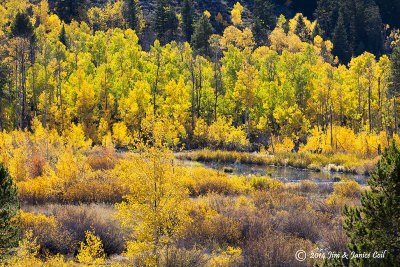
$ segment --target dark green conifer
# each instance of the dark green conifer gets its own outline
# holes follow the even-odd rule
[[[210,47],[209,40],[210,37],[214,31],[214,30],[211,24],[207,15],[203,14],[201,18],[196,22],[194,32],[192,36],[192,43],[194,50],[198,53],[202,55],[209,55],[210,51]]]
[[[20,208],[19,202],[17,196],[17,188],[7,170],[1,162],[0,164],[0,258],[3,258],[10,254],[12,248],[18,246],[19,236],[19,229],[13,224],[12,220]]]
[[[175,12],[167,0],[157,0],[155,17],[154,28],[156,35],[158,39],[163,44],[167,43],[172,40],[173,40],[176,34],[178,28],[179,22]]]
[[[392,96],[397,95],[400,91],[400,43],[398,43],[396,47],[394,49],[392,55],[391,53],[390,62],[390,79],[389,90]]]
[[[22,12],[18,12],[11,25],[11,37],[20,37],[25,38],[31,40],[34,35],[34,28],[32,24],[28,15],[28,14]]]
[[[67,47],[68,47],[68,43],[65,29],[65,25],[63,24],[61,32],[60,31],[59,41],[65,45]]]
[[[384,152],[368,182],[370,189],[362,193],[360,207],[352,208],[345,206],[343,212],[346,217],[344,226],[350,239],[348,247],[351,252],[358,253],[372,253],[370,258],[353,258],[350,262],[350,266],[398,266],[400,259],[400,154],[400,148],[393,142]],[[372,255],[375,252],[385,252],[384,258],[377,258]]]
[[[333,51],[332,49],[333,54],[339,58],[341,62],[346,64],[350,61],[351,57],[350,45],[349,44],[348,40],[342,12],[339,12],[339,17],[333,33],[333,36],[332,40],[333,44]]]
[[[139,30],[139,26],[140,20],[139,22],[140,9],[139,5],[138,0],[126,0],[125,5],[125,15],[129,28],[133,29],[133,30],[137,31]]]
[[[183,4],[182,5],[182,13],[183,27],[183,31],[185,35],[186,40],[190,43],[191,37],[193,35],[194,27],[193,28],[194,20],[194,8],[193,4],[191,0],[184,0]]]

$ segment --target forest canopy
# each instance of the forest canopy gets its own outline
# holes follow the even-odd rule
[[[399,37],[396,28],[386,27],[393,32],[386,40],[387,51],[371,44],[382,44],[383,32],[379,4],[371,1],[355,7],[363,9],[364,17],[354,17],[355,25],[348,21],[348,0],[331,9],[338,19],[320,18],[331,5],[318,1],[314,21],[299,12],[292,18],[276,15],[277,2],[254,1],[255,8],[264,12],[249,12],[247,5],[243,6],[238,2],[232,6],[229,19],[219,13],[215,17],[208,11],[199,14],[198,3],[186,0],[181,8],[162,0],[156,1],[153,22],[149,23],[140,1],[114,1],[101,5],[84,4],[87,9],[68,1],[46,2],[8,0],[1,3],[0,36],[1,47],[0,84],[0,120],[2,129],[10,130],[14,129],[31,130],[35,116],[45,127],[64,133],[79,127],[94,144],[112,143],[119,148],[127,147],[140,137],[149,140],[160,139],[172,147],[206,147],[246,150],[281,147],[285,150],[324,151],[358,151],[361,147],[366,155],[376,155],[398,131],[398,72],[399,48],[394,48]],[[380,22],[373,21],[359,21],[375,18]],[[149,49],[144,49],[150,41]]]

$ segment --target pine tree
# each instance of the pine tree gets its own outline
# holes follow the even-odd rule
[[[138,0],[127,0],[125,3],[125,16],[129,27],[137,32],[138,32],[139,28],[139,26],[140,20],[139,22],[140,9],[139,5]]]
[[[72,19],[79,20],[80,13],[84,8],[86,4],[86,1],[78,0],[57,0],[55,3],[55,10],[57,14],[60,18],[61,19],[68,23],[70,23]]]
[[[334,55],[338,57],[341,61],[342,62],[346,64],[350,61],[351,57],[351,55],[350,46],[348,41],[347,34],[344,22],[343,13],[339,11],[339,16],[335,29],[334,29],[332,41],[334,46],[332,51]]]
[[[155,18],[154,29],[158,39],[159,39],[162,44],[168,43],[169,41],[173,39],[178,27],[179,22],[175,12],[173,8],[169,5],[169,1],[165,0],[157,0],[156,7]]]
[[[276,17],[273,12],[274,5],[268,0],[254,0],[253,13],[254,18],[252,28],[253,36],[258,47],[264,45],[267,37],[267,31],[272,30],[276,23]]]
[[[12,220],[16,214],[20,207],[19,202],[17,196],[17,188],[7,170],[1,162],[0,167],[0,258],[4,258],[6,256],[10,253],[10,249],[18,245],[19,237],[19,229],[13,225]]]
[[[60,33],[59,40],[61,43],[65,45],[65,47],[68,47],[68,43],[65,29],[65,26],[64,23],[62,29]]]
[[[259,18],[255,18],[252,27],[252,31],[255,42],[258,45],[256,46],[261,46],[265,44],[265,37],[267,36],[265,32],[260,19]]]
[[[265,30],[270,29],[268,30],[272,30],[276,23],[276,17],[273,12],[274,5],[268,0],[254,0],[254,2],[253,13],[254,17],[259,19],[264,29]]]
[[[400,42],[394,49],[390,59],[390,81],[389,88],[391,95],[397,95],[400,91]]]
[[[324,33],[319,24],[317,20],[316,23],[313,29],[312,34],[312,39],[313,39],[317,36],[324,37]]]
[[[332,30],[335,28],[336,22],[338,9],[340,2],[341,1],[331,0],[318,0],[317,5],[317,7],[315,11],[314,16],[318,21],[321,28],[326,34],[329,38],[332,34]]]
[[[381,53],[383,49],[383,41],[384,43],[382,32],[382,19],[380,15],[379,8],[375,3],[375,1],[371,0],[367,2],[364,12],[364,26],[365,34],[366,38],[367,50],[377,55]]]
[[[202,55],[208,55],[210,52],[210,48],[209,39],[212,34],[214,30],[211,24],[207,15],[208,14],[203,14],[203,16],[196,22],[194,32],[192,36],[192,43],[194,50],[198,53]]]
[[[28,14],[22,12],[18,12],[15,18],[12,22],[10,29],[11,29],[11,37],[20,37],[25,38],[29,40],[31,40],[34,35],[34,28],[32,24],[28,15]]]
[[[358,259],[352,258],[350,264],[356,266],[397,266],[400,261],[400,241],[399,237],[400,229],[400,148],[393,143],[384,152],[368,182],[370,189],[362,193],[361,200],[361,207],[351,208],[345,206],[343,212],[346,217],[344,226],[350,239],[348,247],[351,252],[358,253],[366,253],[371,252],[371,257]],[[374,258],[372,254],[375,251],[385,253],[383,258]]]
[[[193,4],[191,0],[184,0],[182,7],[182,11],[183,29],[184,33],[187,41],[190,41],[194,30],[193,26],[194,22],[194,8]]]
[[[306,26],[304,20],[304,18],[302,14],[300,14],[298,18],[295,30],[295,34],[300,37],[300,39],[304,42],[308,41],[309,37],[307,33]]]

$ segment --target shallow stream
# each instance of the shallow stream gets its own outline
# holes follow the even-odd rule
[[[339,172],[320,171],[320,172],[304,169],[298,169],[290,167],[263,166],[252,164],[241,164],[243,163],[230,164],[214,162],[197,162],[185,160],[183,164],[189,166],[201,166],[231,173],[237,175],[251,176],[256,175],[264,176],[269,175],[274,179],[280,180],[284,182],[299,182],[303,180],[310,180],[319,184],[332,183],[344,179],[357,181],[360,185],[365,185],[368,178],[368,176],[360,174],[343,173]]]

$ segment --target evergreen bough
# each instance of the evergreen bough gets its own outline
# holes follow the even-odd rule
[[[393,142],[384,152],[375,169],[368,181],[369,189],[362,193],[360,207],[352,208],[345,206],[343,212],[346,217],[344,226],[350,239],[348,246],[349,250],[354,253],[371,253],[370,258],[354,259],[350,260],[350,266],[399,266],[400,262],[400,148]],[[372,254],[376,251],[383,253],[386,249],[385,258],[374,258]]]
[[[19,236],[19,229],[13,224],[12,220],[15,215],[20,208],[17,193],[17,188],[13,181],[13,180],[8,171],[2,163],[0,163],[0,258],[3,258],[10,254],[10,249],[18,246]]]

